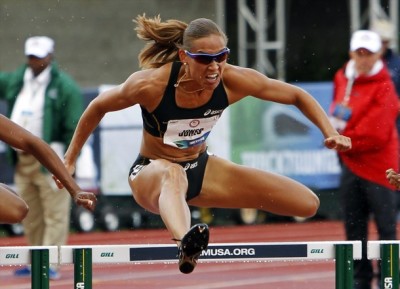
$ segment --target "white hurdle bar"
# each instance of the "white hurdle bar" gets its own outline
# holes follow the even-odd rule
[[[202,252],[199,262],[249,262],[321,260],[336,260],[336,289],[352,289],[353,285],[353,259],[361,259],[361,241],[325,241],[323,242],[293,242],[243,243],[215,243],[209,244],[208,248]],[[92,263],[132,263],[136,264],[145,263],[174,263],[178,262],[178,251],[176,245],[166,244],[149,244],[147,245],[108,245],[86,246],[62,246],[60,252],[62,264],[69,264],[74,263],[75,269],[75,288],[79,288],[92,289]]]
[[[373,260],[380,260],[381,275],[380,282],[380,288],[384,289],[389,288],[399,288],[399,260],[400,256],[399,253],[399,249],[400,241],[396,240],[383,240],[381,241],[368,241],[367,246],[367,253],[368,259]]]
[[[55,246],[15,246],[13,247],[0,247],[0,266],[9,265],[32,265],[31,275],[31,289],[49,289],[49,264],[60,264],[59,255],[59,247]]]
[[[35,250],[49,250],[49,264],[60,264],[59,255],[59,247],[55,246],[13,246],[11,247],[0,247],[0,266],[9,265],[26,265],[32,263],[32,259],[31,252]]]
[[[202,252],[198,262],[240,262],[259,261],[304,260],[323,260],[329,259],[333,260],[336,258],[335,245],[353,245],[353,259],[361,259],[361,241],[348,241],[325,241],[321,242],[278,242],[256,243],[215,243],[209,244],[208,248]],[[75,249],[92,249],[92,263],[174,263],[178,261],[177,255],[178,251],[176,245],[168,244],[147,244],[143,245],[95,245],[87,246],[83,245],[67,246],[61,246],[60,252],[61,258],[60,260],[61,264],[70,264],[74,263],[73,253]]]
[[[49,264],[74,264],[74,288],[92,289],[92,263],[126,263],[139,264],[146,263],[150,264],[157,263],[178,263],[178,253],[177,246],[173,244],[147,244],[145,245],[82,245],[51,247],[0,247],[0,265],[32,264],[33,272],[35,267],[48,268]],[[353,259],[361,259],[361,241],[322,241],[320,242],[275,242],[253,243],[215,243],[209,244],[207,249],[202,252],[199,262],[258,262],[281,261],[336,260],[336,289],[353,289]],[[42,272],[38,275],[32,275],[32,289],[48,289],[48,277]],[[42,260],[34,263],[33,253],[39,250],[48,252],[47,260]],[[45,280],[38,281],[33,279],[40,278]],[[42,262],[48,262],[43,267]]]

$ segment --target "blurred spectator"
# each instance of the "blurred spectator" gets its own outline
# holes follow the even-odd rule
[[[392,42],[394,39],[395,31],[395,27],[389,21],[385,20],[377,20],[372,23],[371,30],[377,33],[381,37],[382,43],[382,56],[389,70],[391,77],[394,82],[397,93],[400,97],[400,57],[391,47]]]
[[[0,74],[1,79],[0,98],[7,100],[10,117],[13,121],[43,140],[51,146],[61,158],[64,153],[64,148],[68,146],[83,109],[83,99],[79,88],[72,78],[64,72],[60,71],[53,59],[54,45],[53,39],[45,36],[35,36],[27,39],[25,43],[25,54],[27,58],[27,62],[16,70],[8,73],[4,72]],[[29,206],[29,212],[22,222],[29,246],[36,246],[65,245],[68,237],[71,198],[65,189],[60,191],[53,180],[51,175],[32,154],[10,149],[9,154],[11,162],[15,165],[15,183],[18,193]],[[30,276],[30,267],[23,267],[14,272],[18,276]],[[58,269],[55,267],[50,269],[50,279],[59,279]]]
[[[396,90],[399,98],[400,103],[400,57],[391,47],[392,42],[393,42],[396,31],[394,25],[390,22],[386,20],[375,20],[371,26],[371,30],[377,32],[381,38],[382,42],[382,56],[389,70],[392,79],[395,85]],[[400,116],[397,119],[397,128],[400,135]]]
[[[398,172],[398,136],[395,123],[398,112],[397,95],[388,70],[381,58],[382,43],[378,34],[367,30],[358,30],[352,35],[349,54],[350,59],[336,74],[334,78],[334,89],[333,102],[331,108],[332,122],[342,134],[352,139],[352,150],[338,153],[342,167],[342,173],[339,191],[344,212],[344,219],[346,235],[348,240],[362,240],[362,259],[354,261],[354,271],[355,289],[371,289],[371,285],[374,274],[371,261],[367,259],[368,223],[372,215],[374,219],[380,240],[396,240],[396,213],[395,190],[386,179],[385,172],[389,167]]]

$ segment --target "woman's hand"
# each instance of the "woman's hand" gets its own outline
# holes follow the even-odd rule
[[[324,144],[327,148],[332,149],[334,149],[338,151],[345,151],[350,150],[352,146],[350,138],[342,135],[334,135],[336,136],[329,137],[324,140]]]
[[[391,185],[395,186],[397,188],[395,189],[400,189],[400,174],[397,173],[391,168],[386,171],[386,177]]]
[[[82,191],[75,196],[74,201],[77,205],[81,206],[91,211],[94,211],[97,201],[96,195],[90,192],[86,192]]]

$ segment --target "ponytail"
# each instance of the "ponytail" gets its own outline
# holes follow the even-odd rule
[[[138,26],[135,28],[138,38],[147,42],[146,46],[142,50],[139,55],[139,64],[141,68],[157,68],[162,66],[167,63],[179,60],[178,53],[179,49],[185,49],[190,51],[193,42],[199,39],[213,35],[221,36],[227,45],[228,40],[227,37],[220,27],[212,20],[204,18],[195,19],[188,24],[178,20],[168,20],[162,23],[159,15],[153,18],[146,18],[144,14],[138,16],[134,21]]]
[[[144,69],[149,68],[157,68],[169,62],[172,62],[178,60],[178,52],[179,48],[182,44],[184,32],[187,26],[186,23],[176,20],[169,20],[162,23],[159,15],[153,18],[146,18],[145,15],[139,15],[134,21],[138,26],[135,28],[138,38],[147,42],[146,46],[142,50],[139,55],[139,66]]]

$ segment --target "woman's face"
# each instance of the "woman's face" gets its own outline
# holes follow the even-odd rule
[[[222,75],[229,53],[226,49],[226,44],[224,38],[218,35],[211,35],[207,37],[195,40],[192,44],[189,54],[182,50],[179,51],[180,58],[183,63],[187,63],[187,71],[188,76],[198,83],[202,87],[207,90],[212,90],[216,88],[221,80]],[[208,63],[203,63],[203,60],[207,60],[207,55],[204,57],[199,57],[203,59],[195,59],[200,54],[215,54],[214,60]]]
[[[350,52],[350,56],[355,62],[355,68],[358,74],[361,75],[367,75],[372,69],[375,63],[379,60],[381,56],[381,52],[373,53],[365,48],[361,48]]]

